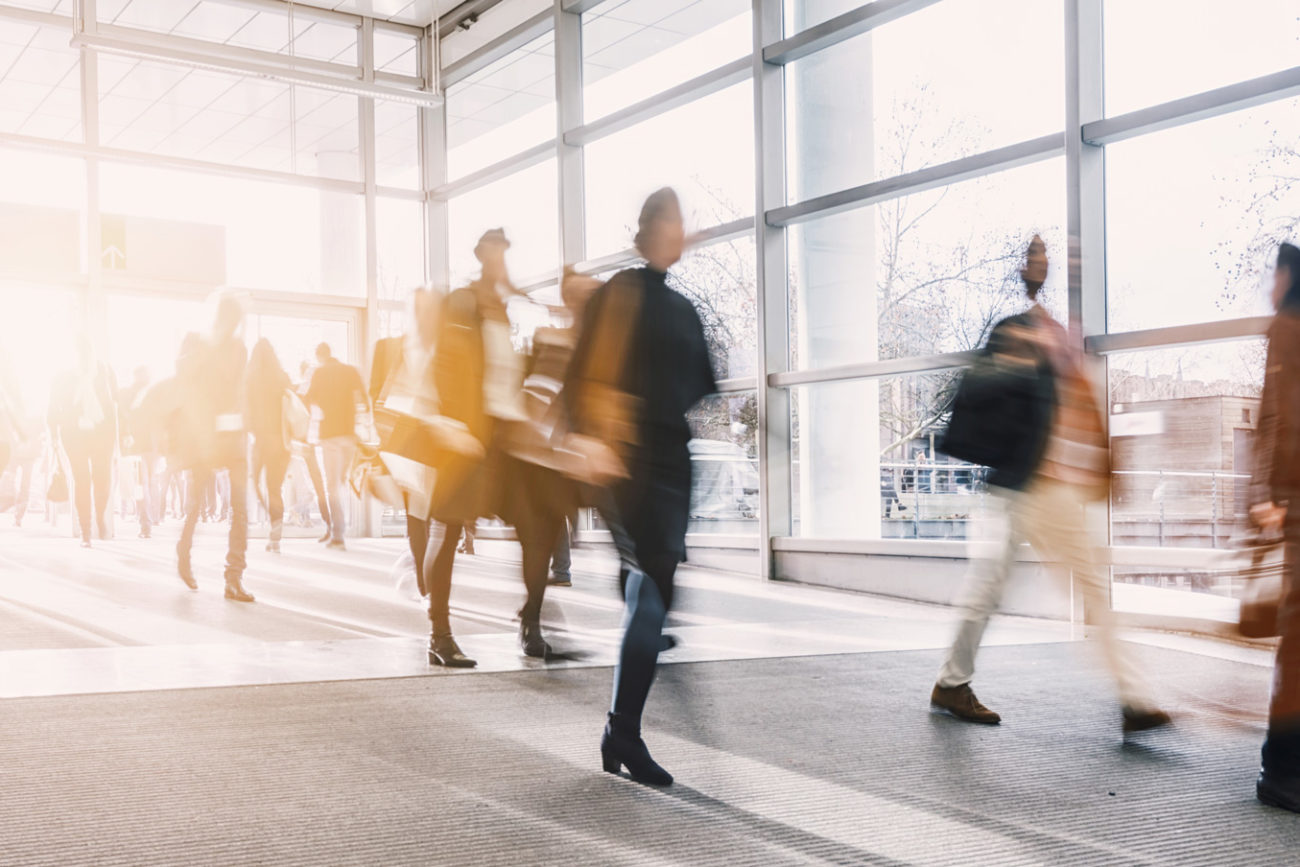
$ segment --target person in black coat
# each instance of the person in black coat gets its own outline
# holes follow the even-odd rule
[[[634,562],[625,561],[620,574],[627,610],[610,711],[601,744],[603,768],[615,774],[625,765],[634,779],[657,785],[671,785],[672,776],[652,760],[640,733],[642,714],[654,676],[666,616],[673,600],[675,570],[684,559],[692,480],[687,413],[700,399],[717,390],[701,320],[691,302],[667,285],[667,271],[681,259],[686,241],[679,198],[668,188],[651,195],[641,211],[636,246],[647,265],[617,273],[590,301],[571,367],[567,397],[575,431],[607,448],[605,477],[612,480],[613,524],[620,524],[630,540]]]

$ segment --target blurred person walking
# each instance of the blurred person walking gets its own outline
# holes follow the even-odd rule
[[[332,526],[330,517],[327,493],[315,443],[317,439],[315,430],[304,440],[293,444],[292,449],[295,455],[301,458],[306,468],[315,497],[318,511],[324,526],[324,530],[318,542],[327,543],[332,537]],[[314,368],[309,361],[305,360],[299,364],[299,379],[295,386],[295,390],[304,401]],[[308,426],[319,428],[317,424]]]
[[[601,742],[603,770],[616,774],[624,765],[635,780],[669,786],[673,777],[652,759],[641,736],[642,714],[654,676],[666,617],[673,601],[675,571],[684,558],[692,479],[687,412],[701,399],[717,389],[700,318],[690,302],[667,285],[667,271],[682,258],[685,242],[683,215],[675,191],[664,188],[649,196],[641,211],[635,243],[647,266],[622,271],[596,292],[587,306],[566,389],[573,429],[586,441],[592,479],[611,482],[613,504],[632,548],[619,571],[627,607],[610,711]]]
[[[1256,461],[1251,486],[1251,520],[1264,531],[1283,534],[1285,569],[1283,597],[1277,624],[1280,635],[1266,736],[1256,790],[1258,800],[1265,804],[1300,813],[1300,248],[1284,243],[1279,247],[1271,299],[1277,312],[1268,331],[1267,357],[1256,443]]]
[[[305,398],[307,405],[319,408],[321,413],[318,435],[324,469],[330,521],[328,547],[337,550],[345,549],[347,479],[357,448],[357,408],[362,405],[369,411],[369,398],[360,374],[355,367],[345,364],[334,357],[328,344],[322,342],[316,349],[317,367],[313,373]]]
[[[117,439],[116,384],[107,365],[97,361],[90,339],[83,336],[78,343],[76,367],[59,374],[53,381],[48,411],[48,421],[52,444],[60,446],[72,477],[72,488],[82,547],[91,548],[92,518],[101,540],[109,537],[108,508],[112,483],[112,465]]]
[[[1031,307],[1027,312],[1007,318],[994,326],[982,355],[962,379],[942,448],[950,455],[990,467],[989,519],[998,526],[996,540],[975,550],[962,601],[960,623],[931,695],[931,706],[966,721],[997,725],[1001,716],[981,704],[971,687],[977,652],[990,618],[999,606],[1021,542],[1028,541],[1044,559],[1054,558],[1069,570],[1084,592],[1086,613],[1099,629],[1105,656],[1118,687],[1125,734],[1167,725],[1171,718],[1153,704],[1128,650],[1116,637],[1108,595],[1108,575],[1087,535],[1086,506],[1108,496],[1110,460],[1103,420],[1084,368],[1080,346],[1037,300],[1050,267],[1044,242],[1036,234],[1030,243],[1021,275]]]
[[[435,352],[441,324],[444,294],[432,289],[419,289],[412,295],[411,324],[406,335],[376,342],[371,370],[370,394],[380,435],[381,460],[403,493],[409,549],[412,555],[420,594],[427,597],[433,627],[428,652],[431,663],[452,667],[473,667],[477,662],[463,653],[450,634],[449,618],[442,617],[449,609],[451,571],[433,568],[439,547],[434,541],[433,500],[438,467],[448,454],[459,454],[470,459],[481,459],[484,449],[464,425],[441,415],[436,381]]]
[[[245,382],[245,394],[248,428],[252,436],[252,458],[251,475],[255,489],[259,491],[264,477],[266,490],[266,504],[271,524],[266,551],[279,553],[283,532],[284,507],[283,490],[291,456],[289,432],[286,427],[285,401],[297,398],[289,395],[291,382],[268,339],[260,338],[254,346],[250,356]]]
[[[208,337],[191,342],[188,348],[192,354],[180,363],[176,392],[184,424],[180,429],[190,442],[173,442],[182,451],[192,472],[184,526],[177,547],[179,576],[190,589],[197,589],[191,562],[193,540],[202,507],[203,494],[220,470],[228,471],[230,523],[225,571],[225,597],[231,601],[252,602],[255,598],[243,588],[242,579],[246,568],[248,484],[246,421],[244,417],[246,351],[242,336],[245,315],[243,299],[224,291],[216,297],[212,332]]]

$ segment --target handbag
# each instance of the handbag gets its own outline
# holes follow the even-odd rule
[[[364,494],[368,494],[387,506],[400,510],[405,508],[405,500],[401,489],[376,450],[362,443],[357,449],[349,473],[349,483],[354,493],[360,498]]]
[[[1247,638],[1268,638],[1280,635],[1279,617],[1286,585],[1285,545],[1280,534],[1270,535],[1260,533],[1247,542],[1249,554],[1248,562],[1241,570],[1244,586],[1240,597],[1239,634]]]

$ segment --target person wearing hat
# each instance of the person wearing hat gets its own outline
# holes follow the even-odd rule
[[[619,573],[627,609],[610,710],[601,743],[603,769],[616,774],[625,766],[634,779],[656,785],[671,785],[673,777],[652,759],[641,736],[642,717],[663,640],[662,630],[673,599],[675,569],[683,562],[692,483],[687,412],[701,399],[717,389],[702,323],[691,302],[668,285],[668,270],[682,258],[685,245],[684,222],[678,196],[666,187],[648,197],[640,214],[635,244],[646,265],[617,273],[588,303],[565,391],[574,432],[600,446],[589,451],[592,463],[605,466],[594,478],[609,486],[613,523],[620,525],[629,540]]]

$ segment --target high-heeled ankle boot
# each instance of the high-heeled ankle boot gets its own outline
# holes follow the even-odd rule
[[[450,632],[445,633],[436,633],[431,636],[428,649],[428,664],[454,668],[471,668],[477,666],[477,661],[465,655],[458,646]]]
[[[226,599],[239,602],[250,603],[255,601],[255,597],[243,588],[241,578],[237,576],[227,577],[225,586],[224,595]]]
[[[667,786],[673,784],[673,777],[652,759],[645,744],[640,735],[639,726],[632,725],[619,714],[610,712],[601,743],[601,749],[603,768],[607,773],[618,774],[621,766],[625,766],[634,781],[656,786]]]
[[[519,636],[520,645],[523,652],[526,656],[544,660],[550,658],[552,651],[551,647],[543,638],[539,621],[521,620]]]

